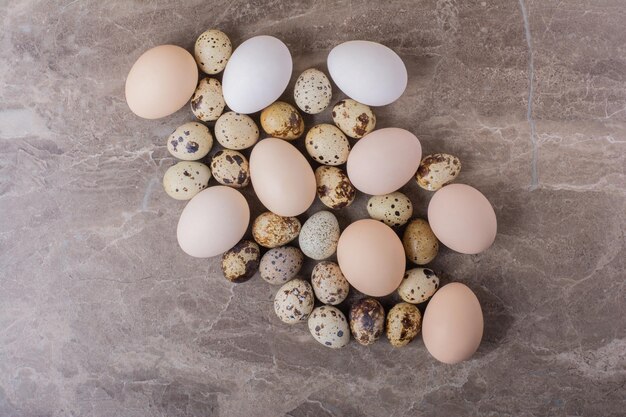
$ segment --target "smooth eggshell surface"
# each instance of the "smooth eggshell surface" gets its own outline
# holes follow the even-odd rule
[[[470,186],[463,184],[450,184],[437,191],[432,198],[428,207],[428,219],[432,230],[438,240],[451,249],[464,254],[477,254],[489,248],[495,240],[497,229],[497,219],[493,208],[488,200],[481,192]]]
[[[413,177],[420,163],[422,151],[420,142],[417,137],[407,130],[396,128],[386,128],[376,130],[360,139],[354,146],[348,157],[347,166],[348,177],[355,187],[366,194],[375,195],[389,194],[399,189]]]
[[[253,113],[261,110],[277,100],[287,87],[292,73],[292,60],[291,55],[286,45],[275,37],[263,35],[251,38],[242,43],[233,53],[225,68],[222,81],[224,99],[229,108],[233,111],[245,114]]]
[[[178,223],[177,232],[178,243],[183,251],[194,257],[205,258],[219,255],[233,247],[243,236],[248,226],[250,218],[249,206],[244,196],[238,191],[226,186],[213,186],[197,194],[186,206],[182,212]]]
[[[405,266],[405,255],[401,241],[393,230],[388,226],[376,220],[364,219],[353,223],[344,230],[339,239],[337,250],[337,259],[341,270],[349,283],[362,293],[372,296],[382,296],[390,294],[398,287],[403,278]]]
[[[422,329],[422,338],[427,349],[434,358],[443,363],[453,364],[469,359],[479,347],[483,333],[483,316],[480,304],[476,296],[466,285],[459,283],[451,283],[441,288],[431,299],[424,314]]]
[[[284,140],[273,138],[268,138],[260,141],[253,149],[250,156],[250,169],[252,185],[257,196],[263,205],[269,210],[281,216],[296,216],[306,211],[315,199],[316,193],[316,179],[310,164],[302,154],[292,145]]]

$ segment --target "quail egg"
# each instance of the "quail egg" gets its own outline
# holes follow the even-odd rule
[[[192,161],[181,161],[169,168],[165,173],[163,179],[163,185],[164,189],[169,196],[178,200],[189,200],[199,192],[207,188],[211,175],[210,169],[203,163]]]
[[[215,136],[217,140],[224,148],[236,150],[246,149],[251,147],[259,140],[259,130],[255,122],[250,116],[233,112],[226,112],[217,119],[215,126]]]
[[[348,282],[339,268],[338,264],[328,261],[324,261],[317,264],[313,269],[311,276],[311,282],[315,295],[320,302],[331,305],[337,305],[344,301],[348,295],[350,287]]]
[[[291,140],[298,138],[304,133],[304,122],[300,114],[297,109],[288,103],[277,101],[264,109],[261,114],[260,119],[263,130],[269,135],[276,138]]]
[[[190,161],[201,159],[208,154],[213,144],[213,137],[208,127],[200,123],[194,122],[189,122],[180,126],[168,137],[167,144],[167,148],[171,155],[181,160]]]
[[[259,268],[261,278],[267,282],[274,285],[281,285],[295,277],[299,272],[302,266],[304,259],[304,255],[298,248],[289,246],[284,246],[271,249],[262,256]]]
[[[245,156],[239,152],[233,150],[225,149],[219,151],[213,155],[211,162],[211,171],[213,176],[220,184],[230,186],[234,188],[242,188],[248,186],[250,179],[250,173],[249,164]]]
[[[412,262],[418,265],[425,265],[432,261],[437,255],[439,247],[439,243],[427,221],[423,219],[415,219],[410,222],[404,232],[403,239],[403,244],[407,258]]]
[[[243,240],[223,254],[221,266],[225,278],[232,282],[242,282],[250,278],[255,274],[259,267],[260,257],[260,248],[255,242],[248,240]]]
[[[385,195],[372,196],[367,203],[367,210],[370,217],[383,222],[391,227],[396,227],[401,226],[407,223],[413,214],[413,207],[409,198],[400,192],[395,192]]]
[[[304,255],[312,259],[319,260],[326,259],[335,253],[340,235],[339,223],[334,215],[327,211],[320,211],[309,217],[303,225],[299,235],[299,245]]]
[[[294,89],[294,97],[296,105],[304,112],[310,114],[316,114],[322,112],[330,103],[332,96],[332,88],[328,77],[321,71],[314,68],[311,68],[306,70],[300,75],[296,81]]]
[[[407,345],[410,341],[414,339],[421,329],[421,325],[422,317],[420,312],[415,305],[407,303],[398,303],[388,312],[386,322],[386,335],[390,343],[395,347],[401,347]]]
[[[422,159],[416,174],[416,179],[419,186],[424,189],[431,191],[435,191],[452,182],[459,174],[461,170],[461,161],[455,156],[443,153],[436,153],[438,154],[429,155]]]
[[[403,280],[397,290],[403,301],[414,304],[418,304],[427,301],[432,297],[439,287],[439,279],[431,269],[425,268],[415,268],[410,270],[406,271]]]
[[[337,308],[330,306],[321,306],[314,309],[308,319],[308,326],[313,338],[321,344],[330,348],[340,348],[348,344],[350,339],[350,333],[348,323],[343,313]]]
[[[380,303],[375,299],[371,298],[363,298],[351,306],[349,313],[349,318],[350,328],[353,336],[361,345],[369,345],[374,343],[383,334],[385,322],[385,314],[384,309]]]
[[[297,278],[290,281],[281,286],[276,295],[274,301],[274,308],[276,313],[280,320],[288,324],[292,324],[304,321],[306,321],[314,307],[314,298],[312,289],[309,283],[302,279]]]
[[[358,139],[364,136],[373,130],[376,124],[376,118],[371,109],[367,106],[351,99],[346,99],[336,103],[332,110],[332,117],[335,124],[348,136],[352,138]]]
[[[301,227],[299,220],[295,217],[286,217],[280,216],[268,211],[261,214],[254,221],[252,227],[252,233],[255,241],[260,245],[267,248],[273,248],[284,245],[295,239],[299,234]]]
[[[321,164],[335,166],[346,163],[350,149],[350,145],[348,140],[341,130],[335,126],[330,124],[320,124],[311,128],[306,135],[305,146],[308,153],[313,159]]]
[[[224,110],[225,104],[223,96],[221,83],[216,79],[208,77],[201,79],[191,99],[191,108],[193,113],[199,120],[206,121],[213,121],[217,120]]]
[[[355,198],[356,194],[356,190],[343,170],[337,167],[327,166],[319,166],[315,171],[317,194],[323,204],[332,209],[339,209],[351,205]]]
[[[223,71],[232,53],[232,45],[230,40],[226,34],[219,30],[215,29],[210,29],[201,34],[195,43],[194,50],[194,56],[197,63],[201,70],[207,74],[216,74]]]

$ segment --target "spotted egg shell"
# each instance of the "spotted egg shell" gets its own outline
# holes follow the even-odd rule
[[[294,99],[297,106],[306,113],[311,114],[316,114],[322,112],[330,103],[332,96],[332,88],[328,77],[321,71],[314,68],[311,68],[304,71],[297,79],[294,88]]]
[[[226,112],[219,117],[215,125],[215,136],[217,140],[224,148],[236,150],[246,149],[254,145],[259,140],[259,131],[258,127],[254,121],[250,116],[233,112]]]
[[[276,313],[280,320],[288,324],[292,324],[304,321],[306,321],[314,306],[314,298],[312,289],[309,283],[302,279],[297,278],[287,282],[277,291],[274,301],[274,308]]]
[[[422,159],[417,171],[416,178],[418,185],[422,188],[431,191],[435,191],[452,182],[459,174],[461,170],[461,161],[455,156],[443,153],[436,153],[438,154],[429,155]]]
[[[404,232],[403,239],[403,244],[407,258],[412,262],[418,265],[425,265],[432,261],[437,255],[439,247],[439,243],[427,221],[423,219],[415,219],[410,222]]]
[[[288,103],[277,101],[265,108],[262,112],[260,118],[262,128],[270,136],[277,138],[289,140],[293,140],[301,136],[304,132],[304,122],[300,114],[297,109]]]
[[[398,303],[388,312],[386,322],[386,335],[390,343],[395,347],[401,347],[406,345],[417,336],[421,329],[422,315],[415,305],[407,303]]]
[[[349,318],[350,328],[353,336],[361,345],[370,345],[380,338],[384,331],[385,319],[385,314],[384,309],[380,303],[375,299],[371,298],[363,298],[352,305],[349,312]]]
[[[354,100],[350,99],[346,99],[336,103],[332,110],[332,117],[335,124],[349,137],[358,139],[364,136],[373,130],[376,124],[376,117],[369,107]]]
[[[234,188],[242,188],[248,186],[250,179],[250,171],[248,161],[244,155],[234,150],[225,149],[219,151],[213,155],[210,167],[213,176],[220,184],[230,186]]]
[[[208,77],[201,79],[191,99],[191,108],[193,113],[199,120],[206,121],[213,121],[217,120],[224,110],[225,102],[223,96],[221,83],[216,79]]]
[[[299,220],[295,217],[286,217],[280,216],[268,211],[261,214],[254,220],[252,227],[252,233],[255,241],[260,245],[267,248],[273,248],[284,245],[295,239],[299,234],[301,227]]]
[[[332,209],[339,209],[351,205],[355,198],[356,194],[356,190],[343,170],[337,167],[329,166],[320,166],[315,170],[316,188],[317,194],[323,204]]]
[[[261,278],[267,282],[274,285],[281,285],[295,277],[300,272],[304,259],[304,255],[298,248],[289,246],[284,246],[271,249],[262,256],[259,268]]]
[[[341,271],[337,263],[328,261],[324,261],[315,265],[312,271],[311,278],[311,283],[317,299],[324,304],[335,305],[339,304],[344,301],[348,295],[350,287],[348,282]]]
[[[305,255],[311,259],[320,260],[328,258],[335,253],[340,234],[340,228],[337,218],[331,213],[327,211],[320,211],[309,217],[303,225],[299,235],[299,244],[300,248]]]
[[[216,74],[223,71],[232,53],[232,45],[230,40],[226,34],[219,30],[215,29],[209,29],[201,34],[196,41],[194,47],[194,56],[198,65],[203,72],[207,74]]]
[[[311,128],[306,135],[305,144],[307,152],[313,159],[321,164],[335,166],[346,163],[350,150],[350,145],[348,140],[341,130],[335,126],[330,124],[320,124]]]
[[[178,200],[189,200],[198,193],[206,188],[211,177],[211,173],[209,167],[202,163],[193,161],[181,161],[169,168],[165,173],[163,179],[163,185],[164,189],[169,196]]]
[[[409,198],[400,192],[395,192],[385,195],[372,196],[367,203],[367,210],[370,217],[383,222],[391,227],[396,227],[401,226],[407,223],[413,214],[413,207]]]
[[[330,306],[321,306],[314,309],[308,319],[308,327],[314,339],[324,346],[331,348],[340,348],[348,344],[350,339],[350,333],[348,323],[343,313],[337,308]]]
[[[439,279],[431,269],[425,268],[415,268],[410,270],[406,271],[403,280],[397,290],[403,301],[414,304],[422,303],[429,300],[435,293],[439,287]]]
[[[259,268],[260,256],[260,248],[255,242],[248,240],[242,240],[232,248],[223,254],[221,265],[224,277],[230,281],[236,283],[245,281],[253,276]]]
[[[171,155],[181,160],[190,161],[201,159],[207,155],[213,145],[213,137],[208,127],[198,122],[189,122],[178,127],[167,139],[167,148]]]

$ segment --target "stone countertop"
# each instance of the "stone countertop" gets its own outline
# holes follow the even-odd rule
[[[623,0],[469,1],[440,0],[383,2],[333,1],[21,1],[6,0],[0,4],[0,337],[0,416],[445,416],[462,415],[511,416],[619,416],[626,410],[625,230],[626,186],[626,4]],[[152,46],[170,42],[191,49],[196,36],[211,26],[225,30],[236,45],[252,35],[271,34],[284,40],[294,55],[295,75],[311,65],[325,69],[325,57],[334,44],[353,39],[377,40],[395,49],[408,65],[409,85],[400,101],[376,110],[380,127],[395,126],[409,129],[420,138],[425,153],[446,152],[460,157],[464,167],[458,181],[476,186],[492,201],[499,219],[499,232],[494,246],[479,256],[463,256],[444,249],[432,265],[445,282],[463,281],[477,293],[484,310],[486,327],[482,345],[472,360],[453,366],[440,365],[428,355],[419,337],[404,349],[393,349],[385,339],[368,348],[355,343],[335,352],[313,341],[306,327],[282,325],[272,311],[274,289],[257,277],[237,286],[222,278],[219,259],[201,260],[185,256],[176,245],[175,227],[184,203],[170,199],[161,188],[162,173],[173,163],[164,140],[174,128],[193,117],[188,107],[157,121],[140,120],[129,111],[124,100],[124,79],[135,58]],[[402,189],[413,199],[417,216],[425,216],[429,195],[412,182]],[[362,194],[350,209],[339,212],[342,225],[366,215]],[[330,120],[328,111],[306,123]],[[322,209],[318,201],[308,214]],[[253,213],[262,209],[253,199]]]

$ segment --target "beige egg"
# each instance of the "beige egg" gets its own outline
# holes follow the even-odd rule
[[[340,348],[348,344],[350,339],[350,333],[348,323],[343,313],[337,308],[329,306],[320,306],[313,310],[308,320],[308,324],[309,330],[315,340],[326,347],[333,348]]]
[[[356,190],[351,183],[344,171],[337,167],[327,166],[321,166],[316,169],[315,174],[317,194],[323,204],[332,209],[339,209],[351,205],[355,198],[356,194]]]
[[[376,124],[376,118],[370,107],[350,99],[346,99],[336,103],[332,110],[332,117],[335,124],[338,127],[349,137],[358,139],[364,136],[373,130]]]
[[[276,138],[291,140],[296,139],[304,133],[304,122],[300,114],[297,109],[288,103],[277,101],[264,109],[261,114],[260,119],[263,130],[269,135]]]
[[[386,322],[386,335],[390,343],[395,347],[401,347],[406,345],[417,336],[421,329],[422,317],[420,311],[415,305],[407,303],[398,303],[388,312]]]
[[[289,246],[284,246],[271,249],[265,253],[261,259],[259,267],[261,278],[267,282],[274,285],[281,285],[295,277],[300,272],[304,259],[304,255],[298,248]]]
[[[351,306],[349,313],[349,322],[351,331],[354,338],[362,345],[370,345],[380,338],[384,331],[385,321],[385,314],[384,309],[380,303],[374,298],[363,298]]]
[[[213,144],[213,137],[208,127],[198,122],[189,122],[180,126],[168,137],[167,144],[167,148],[171,155],[179,159],[187,161],[191,161],[200,159],[207,155]]]
[[[200,35],[195,43],[194,50],[194,56],[197,63],[201,70],[207,74],[216,74],[223,71],[232,53],[232,45],[230,40],[226,34],[219,30],[215,29],[209,29]]]
[[[230,281],[236,283],[245,281],[253,276],[259,268],[260,256],[260,248],[255,242],[248,240],[243,240],[223,254],[221,265],[224,277]]]
[[[314,68],[311,68],[304,71],[297,79],[294,88],[294,99],[297,106],[306,113],[311,114],[316,114],[322,112],[330,103],[332,96],[332,88],[328,77],[321,71]]]
[[[267,248],[273,248],[284,245],[295,239],[299,234],[301,227],[299,220],[295,217],[282,217],[268,211],[261,214],[254,221],[252,227],[252,233],[255,241],[260,245]]]
[[[323,261],[314,266],[311,276],[311,282],[315,295],[320,302],[331,305],[337,305],[344,301],[348,295],[350,287],[348,282],[341,271],[339,267],[335,262],[327,261]]]
[[[426,220],[422,219],[415,219],[410,222],[405,230],[403,237],[403,244],[407,258],[412,262],[418,265],[425,265],[432,261],[437,255],[439,247],[439,243],[437,239]]]
[[[242,188],[248,186],[250,179],[250,171],[248,161],[244,155],[234,150],[225,149],[219,151],[213,155],[211,162],[211,171],[214,177],[220,184],[230,186],[234,188]]]
[[[409,198],[405,195],[399,192],[394,192],[389,194],[376,196],[372,196],[367,203],[367,210],[370,217],[383,222],[391,227],[396,227],[401,226],[407,223],[413,214],[413,207]]]
[[[251,147],[259,140],[259,131],[258,127],[254,121],[250,116],[233,112],[226,112],[217,119],[214,130],[216,139],[224,148],[236,150],[246,149]]]
[[[321,211],[310,216],[302,226],[299,236],[299,244],[300,248],[305,255],[311,259],[320,260],[325,259],[331,256],[335,253],[340,235],[340,228],[337,218],[331,213],[327,211]]]
[[[211,173],[209,167],[202,163],[193,161],[181,161],[169,168],[165,173],[163,179],[163,185],[164,189],[169,196],[178,200],[189,200],[198,193],[206,188],[211,177]]]
[[[416,179],[419,186],[424,189],[434,191],[454,181],[461,171],[461,161],[455,156],[443,153],[436,153],[438,154],[429,155],[422,159],[416,174]]]
[[[307,320],[314,307],[314,298],[312,289],[309,283],[302,279],[294,279],[284,284],[278,291],[274,300],[274,306],[275,312],[281,321],[288,324],[293,324]]]
[[[315,161],[325,165],[336,166],[346,163],[350,150],[350,145],[347,138],[340,129],[333,125],[329,124],[320,124],[311,128],[306,135],[305,146],[308,153]]]
[[[223,96],[221,83],[216,79],[208,77],[201,79],[191,99],[191,108],[193,113],[199,120],[206,121],[216,121],[222,113],[225,107],[225,102]]]
[[[403,280],[397,290],[403,301],[414,304],[418,304],[428,301],[435,293],[439,287],[439,279],[431,269],[425,268],[415,268],[410,270],[406,271]]]

